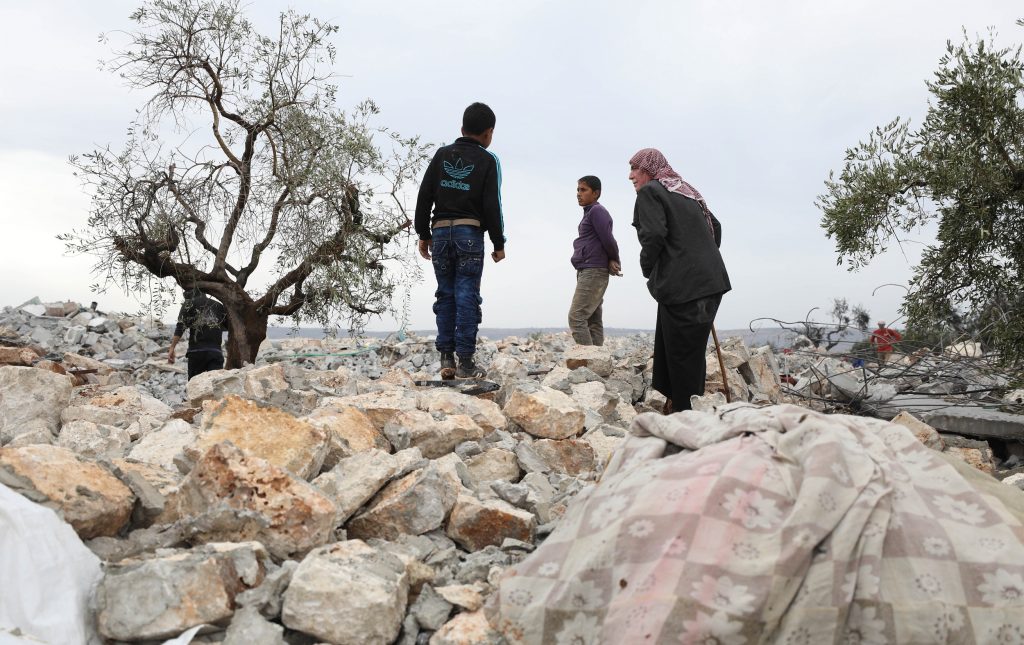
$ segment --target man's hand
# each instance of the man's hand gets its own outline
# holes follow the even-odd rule
[[[170,364],[174,364],[175,362],[175,348],[173,344],[169,349],[168,356],[168,363]]]
[[[608,268],[609,272],[612,276],[622,276],[621,270],[621,266],[620,262],[613,260],[609,262]]]
[[[431,260],[432,244],[432,240],[422,240],[422,239],[418,241],[418,249],[419,253],[423,258],[427,260]]]
[[[491,255],[492,259],[495,263],[499,262],[505,258],[505,251],[503,250],[492,251]]]

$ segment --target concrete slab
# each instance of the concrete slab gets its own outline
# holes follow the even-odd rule
[[[976,409],[976,405],[962,401],[950,401],[935,396],[909,393],[899,394],[886,402],[864,402],[863,411],[877,417],[888,420],[900,413],[905,411],[925,422],[925,416],[931,414],[937,414],[952,408],[963,408]]]
[[[925,414],[922,418],[926,423],[943,432],[987,439],[1024,442],[1024,415],[1012,414],[978,407],[958,406]]]

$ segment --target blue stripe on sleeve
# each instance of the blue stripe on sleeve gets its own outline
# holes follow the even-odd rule
[[[500,160],[494,153],[481,146],[481,148],[491,155],[495,162],[497,169],[498,195],[499,203],[499,218],[501,223],[503,234],[503,239],[507,242],[506,230],[504,225],[503,210],[501,194],[502,176]]]

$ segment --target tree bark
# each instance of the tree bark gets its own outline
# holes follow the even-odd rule
[[[243,301],[223,302],[228,313],[228,336],[225,369],[236,369],[241,367],[245,364],[255,362],[260,345],[267,335],[268,315],[259,313],[255,306]]]

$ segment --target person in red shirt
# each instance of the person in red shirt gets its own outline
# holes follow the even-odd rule
[[[894,349],[893,344],[903,339],[900,333],[887,327],[885,321],[879,321],[877,329],[872,332],[871,337],[871,342],[877,353],[879,365],[884,365],[887,361]]]

